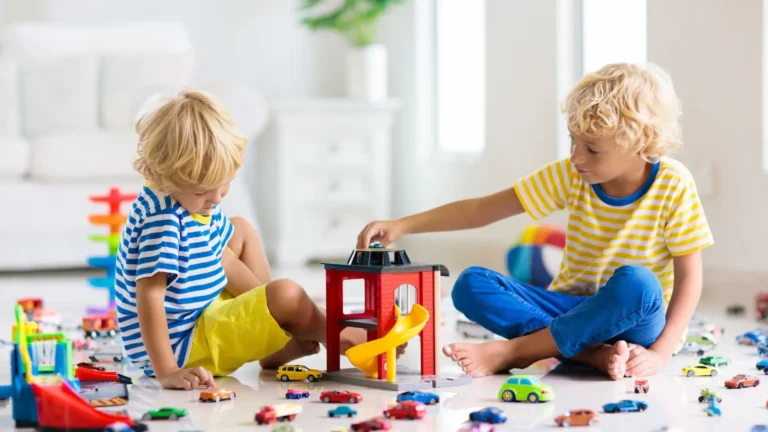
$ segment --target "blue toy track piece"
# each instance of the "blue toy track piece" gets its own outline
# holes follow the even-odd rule
[[[87,280],[91,286],[95,288],[112,289],[114,286],[115,281],[114,278],[108,277],[92,277]]]
[[[116,256],[110,255],[106,255],[108,256],[89,257],[87,263],[88,261],[89,266],[97,268],[107,268],[105,269],[113,268],[116,264]]]

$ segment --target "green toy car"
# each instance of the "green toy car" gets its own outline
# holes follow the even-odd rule
[[[722,403],[722,399],[714,392],[706,388],[705,388],[701,390],[700,395],[698,399],[700,403],[706,402],[708,401],[710,397],[714,397],[717,401],[718,403]]]
[[[708,356],[700,359],[699,362],[701,364],[713,366],[718,367],[722,365],[726,365],[726,366],[730,363],[730,359],[726,357],[718,356]]]
[[[178,418],[186,416],[189,412],[187,410],[170,407],[164,407],[157,410],[152,410],[148,411],[142,416],[142,420],[146,421],[155,420],[177,420]]]
[[[498,398],[505,402],[521,401],[536,402],[543,402],[550,401],[555,399],[555,393],[550,385],[542,382],[539,378],[527,375],[519,375],[508,378],[501,387],[498,394]]]

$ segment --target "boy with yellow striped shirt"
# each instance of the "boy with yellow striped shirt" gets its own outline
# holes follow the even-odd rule
[[[548,357],[566,357],[595,366],[614,379],[629,376],[645,376],[657,373],[675,352],[698,303],[702,289],[701,250],[714,243],[692,176],[681,163],[665,156],[680,145],[680,105],[669,77],[654,65],[610,64],[583,78],[567,97],[564,108],[572,141],[570,158],[551,163],[514,183],[512,188],[488,196],[459,201],[394,221],[378,221],[368,224],[358,236],[358,248],[377,240],[386,246],[405,234],[477,228],[523,212],[538,220],[565,208],[569,213],[563,261],[560,270],[547,290],[512,279],[490,269],[471,267],[460,274],[451,293],[455,306],[470,319],[509,340],[472,344],[458,343],[448,345],[442,350],[468,374],[481,376],[513,368],[523,368]]]

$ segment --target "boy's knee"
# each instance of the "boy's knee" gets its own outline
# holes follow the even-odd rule
[[[639,302],[646,303],[662,299],[663,295],[661,284],[657,276],[651,270],[646,267],[633,265],[633,266],[624,265],[618,268],[614,273],[611,279],[618,278],[615,280],[611,281],[613,286],[622,297],[627,297]]]
[[[475,289],[482,280],[487,278],[487,274],[488,270],[482,267],[474,266],[466,269],[459,275],[452,289],[451,294],[454,305],[457,310],[464,313],[467,305],[471,304],[476,295]]]
[[[300,313],[309,298],[303,288],[297,283],[288,279],[280,279],[271,282],[266,285],[266,289],[267,305],[273,317],[281,324],[285,321],[295,320]]]

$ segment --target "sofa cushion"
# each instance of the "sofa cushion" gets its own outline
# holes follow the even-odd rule
[[[60,133],[41,136],[31,142],[30,177],[40,181],[120,179],[132,179],[140,177],[133,168],[133,162],[136,158],[137,136],[133,131],[100,131],[89,133]]]
[[[20,135],[19,117],[18,108],[18,93],[17,70],[16,63],[7,59],[0,58],[0,137],[16,136]]]
[[[98,126],[98,65],[95,57],[88,55],[67,55],[33,60],[23,64],[19,71],[21,116],[23,133],[28,137],[35,137],[51,133],[66,132],[84,132],[95,131]]]
[[[30,158],[30,147],[28,143],[21,138],[15,137],[0,137],[0,179],[17,178],[23,176],[28,170]]]
[[[192,55],[187,53],[138,53],[132,54],[106,55],[102,57],[101,66],[101,126],[105,128],[133,128],[136,114],[142,103],[152,95],[163,91],[179,89],[189,84],[194,65]]]

